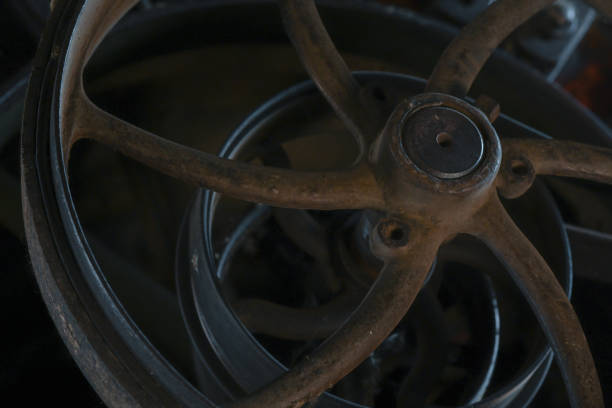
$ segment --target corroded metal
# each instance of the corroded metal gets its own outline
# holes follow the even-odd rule
[[[501,146],[495,130],[491,125],[485,114],[463,100],[445,94],[426,93],[414,97],[400,104],[391,115],[384,130],[372,146],[370,157],[377,180],[384,195],[386,210],[407,222],[417,220],[431,226],[442,227],[454,230],[480,206],[494,182],[501,160]],[[466,116],[477,128],[484,142],[484,151],[480,163],[467,176],[451,179],[443,179],[420,168],[404,151],[403,146],[407,137],[404,131],[406,124],[414,114],[436,107],[444,107]]]
[[[371,157],[378,181],[384,184],[386,206],[392,216],[379,219],[370,236],[371,251],[386,263],[367,295],[347,321],[315,351],[296,365],[293,369],[259,391],[231,405],[233,407],[290,407],[299,406],[315,398],[358,366],[387,336],[404,316],[425,281],[440,244],[462,230],[495,188],[494,177],[500,165],[500,147],[493,129],[489,126],[485,116],[462,101],[434,94],[418,96],[397,107],[375,143]],[[413,113],[430,108],[434,100],[438,106],[460,110],[470,115],[473,122],[478,124],[487,139],[487,154],[479,168],[464,178],[432,182],[432,175],[423,173],[402,150],[405,120]],[[424,197],[444,197],[434,205],[425,205]]]
[[[492,53],[511,32],[530,17],[548,5],[552,4],[555,0],[500,0],[495,2],[465,27],[444,52],[438,61],[428,81],[427,90],[431,92],[437,92],[448,93],[460,97],[465,96],[482,68]]]
[[[515,282],[529,302],[554,351],[568,390],[572,407],[603,407],[603,396],[592,355],[589,351],[589,346],[579,321],[564,291],[547,263],[515,224],[507,213],[496,195],[492,195],[490,201],[476,216],[470,232],[484,241],[501,260],[507,264]]]
[[[84,4],[67,50],[62,73],[59,127],[61,132],[64,162],[68,161],[71,147],[78,139],[94,139],[173,177],[245,200],[301,209],[378,209],[380,227],[372,228],[371,249],[385,264],[365,298],[347,320],[323,345],[285,374],[261,390],[231,405],[235,407],[296,407],[314,399],[365,360],[402,319],[422,287],[441,243],[462,232],[472,233],[486,242],[511,268],[515,280],[529,300],[556,353],[573,407],[604,407],[603,400],[594,364],[584,334],[567,298],[545,262],[509,218],[497,199],[497,190],[511,198],[524,192],[537,174],[579,177],[609,183],[612,179],[612,157],[609,150],[562,142],[505,141],[503,163],[501,143],[490,123],[499,113],[495,103],[481,103],[485,112],[451,95],[464,96],[493,50],[513,29],[553,0],[499,0],[465,28],[445,52],[429,80],[428,92],[398,104],[382,129],[377,129],[376,114],[368,109],[358,85],[332,44],[312,1],[281,0],[282,15],[289,34],[312,78],[358,141],[362,152],[369,152],[352,168],[344,171],[302,172],[229,161],[173,143],[118,119],[92,105],[82,86],[82,72],[90,56],[113,24],[135,4],[134,0],[115,1],[91,0]],[[457,151],[447,151],[455,166],[446,169],[438,156],[422,151],[422,142],[435,140],[441,153],[449,140],[459,142]],[[592,0],[593,4],[612,14],[610,1]],[[411,126],[410,118],[424,114],[424,126]],[[303,245],[324,258],[317,246],[305,241]],[[30,231],[31,251],[41,251]],[[25,200],[25,218],[33,217]],[[445,111],[440,119],[426,113]],[[364,144],[378,134],[370,147]]]
[[[608,184],[612,184],[612,149],[598,147],[569,141],[530,139],[507,139],[503,141],[504,159],[498,182],[500,191],[505,197],[512,198],[520,196],[530,187],[534,180],[536,175],[547,175],[568,177],[584,179]]]
[[[520,25],[539,11],[552,4],[556,0],[498,0],[462,29],[461,33],[451,42],[438,61],[428,81],[427,91],[447,93],[460,97],[465,96],[468,92],[480,71],[495,49]],[[612,2],[605,0],[586,0],[590,5],[608,15],[612,15]]]
[[[433,234],[425,230],[413,231],[414,240],[396,252],[394,257],[390,258],[365,298],[343,326],[330,337],[316,350],[299,363],[290,371],[259,391],[230,405],[234,408],[243,407],[298,407],[314,399],[356,367],[380,344],[402,319],[412,303],[425,279],[442,239],[439,233]],[[383,249],[388,257],[387,251]]]
[[[367,140],[373,140],[375,131],[373,120],[374,116],[372,109],[367,109],[365,98],[360,86],[355,79],[337,50],[325,28],[313,0],[280,0],[279,4],[282,18],[285,28],[310,76],[344,123],[354,136],[359,148],[360,156],[365,152]]]
[[[382,208],[383,204],[381,194],[368,165],[364,163],[352,169],[347,170],[320,172],[299,171],[269,167],[223,159],[211,154],[195,150],[159,137],[125,122],[97,108],[85,99],[79,103],[74,117],[78,124],[72,135],[72,142],[82,138],[89,138],[110,146],[126,155],[175,178],[244,200],[291,208],[328,210],[337,209]]]

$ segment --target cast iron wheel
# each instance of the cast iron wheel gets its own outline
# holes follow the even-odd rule
[[[365,298],[349,318],[324,344],[291,370],[262,389],[234,403],[234,407],[299,406],[314,399],[356,367],[382,342],[407,312],[425,280],[440,245],[462,232],[481,238],[511,269],[514,279],[530,303],[555,352],[573,407],[604,407],[603,396],[588,344],[570,302],[545,261],[507,214],[497,194],[513,199],[525,193],[537,175],[565,176],[612,184],[612,152],[608,149],[564,141],[520,139],[500,140],[491,124],[500,112],[497,105],[483,99],[476,108],[463,99],[490,54],[514,28],[552,1],[499,0],[464,29],[443,54],[428,83],[426,92],[399,104],[389,118],[381,117],[337,53],[320,19],[313,1],[280,1],[281,14],[288,33],[310,75],[354,137],[359,153],[352,168],[342,171],[304,172],[240,163],[181,146],[130,125],[97,108],[84,93],[82,75],[86,63],[109,29],[137,2],[132,0],[92,0],[84,2],[58,2],[40,47],[30,86],[22,146],[23,209],[29,248],[41,289],[58,327],[79,365],[108,404],[179,405],[178,394],[187,405],[214,405],[188,384],[150,348],[139,347],[143,342],[99,276],[65,276],[73,268],[97,268],[75,219],[66,173],[71,147],[77,140],[87,138],[106,144],[141,162],[174,177],[240,199],[285,208],[327,210],[346,209],[369,209],[377,217],[370,235],[370,248],[385,264]],[[605,13],[612,16],[612,3],[602,0],[589,1]],[[136,370],[129,363],[136,353],[150,365]],[[115,336],[99,336],[100,328],[115,330]],[[68,242],[60,238],[68,230]],[[120,333],[133,333],[127,339]]]
[[[205,190],[199,193],[186,216],[176,255],[177,289],[183,315],[201,367],[198,385],[206,395],[230,394],[215,401],[232,400],[231,383],[219,389],[219,378],[228,374],[241,389],[253,392],[280,375],[295,363],[292,354],[302,355],[339,327],[370,286],[381,265],[369,256],[367,237],[371,229],[368,214],[360,211],[326,212],[276,209],[263,205],[251,205]],[[532,332],[525,317],[531,313],[527,304],[520,313],[513,297],[522,305],[521,297],[504,268],[484,246],[464,246],[459,243],[469,237],[463,236],[441,247],[426,286],[398,327],[360,366],[317,400],[317,407],[366,406],[459,406],[482,407],[505,406],[522,407],[528,404],[547,373],[552,355],[534,317]],[[320,110],[331,111],[313,83],[309,81],[291,88],[274,97],[246,118],[230,137],[219,153],[221,157],[244,161],[256,158],[266,164],[291,167],[291,161],[311,158],[291,148],[293,141],[304,149],[303,139],[284,137],[320,121]],[[500,296],[498,301],[482,302],[477,310],[505,314],[499,329],[483,330],[473,338],[488,339],[490,347],[481,342],[476,355],[467,352],[468,382],[454,381],[449,389],[441,377],[459,368],[448,361],[448,351],[457,341],[448,326],[458,327],[439,313],[449,304],[439,286],[461,288],[452,276],[461,277],[474,289],[488,279]],[[545,257],[569,296],[571,291],[571,260],[564,227],[554,203],[541,182],[528,193],[506,205],[514,219]],[[365,87],[385,96],[382,108],[388,115],[402,98],[423,93],[425,80],[401,75],[376,72],[355,72],[355,78]],[[530,347],[512,358],[513,364],[522,359],[518,356],[531,356],[520,371],[514,371],[504,364],[506,347],[496,349],[497,334],[512,332],[509,314],[520,317],[520,330]],[[301,164],[301,168],[318,168],[325,159],[322,151],[311,165]],[[353,156],[343,153],[341,163],[331,165],[340,168],[349,164]],[[409,344],[408,325],[416,331],[417,342]],[[477,361],[487,355],[491,365],[478,367]],[[489,368],[506,379],[491,381]],[[350,134],[340,137],[339,147],[350,143]],[[423,364],[410,363],[408,356],[412,351]],[[502,115],[495,123],[500,130],[508,118]],[[470,299],[483,301],[487,297],[486,290]],[[482,315],[474,321],[483,324],[488,318]],[[546,237],[533,232],[536,224]],[[466,315],[471,321],[477,313]],[[217,359],[210,358],[212,348]]]

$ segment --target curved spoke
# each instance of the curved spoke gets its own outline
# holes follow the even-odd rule
[[[402,253],[401,258],[394,258],[388,261],[365,298],[345,323],[315,351],[299,363],[290,371],[259,391],[230,405],[232,408],[263,407],[298,407],[314,399],[354,369],[389,335],[405,314],[422,286],[432,264],[441,240],[436,236],[414,232],[411,236],[412,241]]]
[[[537,175],[549,175],[580,178],[608,184],[612,184],[612,149],[604,148],[570,141],[548,140],[514,139],[509,139],[502,142],[504,154],[510,157],[522,158],[528,160]]]
[[[102,41],[111,28],[133,7],[140,1],[138,0],[95,0],[98,4],[87,9],[92,14],[84,16],[80,27],[82,29],[80,39],[86,40],[83,44],[85,45],[84,54],[78,56],[77,61],[81,61],[83,65],[87,62],[97,47]]]
[[[554,351],[566,385],[572,406],[576,408],[581,407],[595,408],[604,406],[602,393],[597,373],[587,340],[584,334],[579,321],[565,293],[547,263],[514,223],[495,194],[490,201],[475,217],[473,229],[470,233],[482,239],[491,249],[508,267],[514,280],[530,304]]]
[[[446,93],[459,97],[464,97],[468,92],[478,74],[490,56],[506,37],[512,33],[515,29],[539,11],[552,4],[556,0],[497,0],[464,28],[445,50],[437,63],[427,84],[427,91]],[[585,0],[592,6],[612,18],[612,3],[608,0]]]
[[[279,3],[284,26],[306,69],[311,77],[325,97],[356,139],[361,155],[365,150],[365,138],[372,139],[374,135],[373,123],[370,119],[370,113],[364,105],[360,86],[352,75],[343,59],[335,47],[324,26],[313,0],[281,0]]]
[[[523,194],[531,185],[536,175],[547,175],[579,178],[608,184],[612,184],[612,150],[580,143],[568,141],[532,139],[506,139],[502,141],[503,159],[497,183],[501,193],[508,198],[514,198]]]
[[[516,28],[540,10],[556,1],[554,0],[497,0],[464,28],[445,50],[437,63],[427,84],[427,91],[434,92],[448,93],[463,98],[468,92],[476,77],[492,53],[507,36]]]
[[[80,34],[71,38],[68,57],[62,75],[63,94],[71,98],[72,94],[83,92],[82,77],[85,66],[98,45],[99,45],[110,30],[139,0],[89,0],[90,4],[80,15],[73,32]],[[62,98],[62,109],[68,112],[70,108]]]
[[[383,200],[373,175],[365,164],[350,170],[321,172],[297,171],[256,165],[225,159],[181,145],[159,137],[121,120],[101,110],[85,99],[76,105],[79,109],[71,142],[84,138],[90,138],[116,149],[126,155],[166,174],[189,183],[201,186],[236,198],[280,207],[327,210],[343,209],[382,208]]]

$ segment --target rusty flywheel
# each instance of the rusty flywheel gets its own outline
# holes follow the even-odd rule
[[[485,96],[472,105],[465,98],[474,80],[494,49],[518,26],[553,0],[498,0],[462,30],[440,58],[422,94],[402,100],[388,117],[382,116],[340,56],[321,21],[314,0],[282,0],[278,2],[284,26],[310,76],[354,138],[359,151],[350,169],[334,171],[300,171],[245,163],[198,151],[156,136],[102,110],[91,101],[83,87],[83,69],[106,33],[137,2],[133,0],[57,1],[51,20],[64,23],[55,33],[43,39],[28,98],[45,100],[49,106],[34,105],[25,116],[48,115],[44,124],[25,124],[22,144],[23,200],[28,244],[43,292],[52,309],[57,296],[78,305],[78,301],[50,277],[72,264],[90,262],[85,258],[66,259],[57,254],[65,244],[55,238],[56,227],[78,229],[70,220],[69,195],[57,195],[50,211],[50,188],[68,185],[66,170],[50,174],[40,171],[38,160],[45,160],[55,168],[66,168],[74,142],[89,138],[170,176],[242,200],[285,208],[311,210],[370,210],[375,216],[369,239],[370,250],[385,263],[364,299],[348,318],[324,343],[290,370],[260,390],[232,403],[227,407],[299,407],[315,399],[359,365],[387,337],[406,314],[423,285],[440,246],[460,234],[469,234],[483,241],[512,270],[512,276],[532,308],[555,353],[573,407],[604,407],[601,387],[587,340],[570,302],[547,263],[508,215],[499,197],[511,199],[524,195],[538,175],[571,177],[612,184],[612,150],[569,141],[503,138],[492,125],[500,113],[499,106]],[[143,390],[157,387],[153,380],[136,380],[127,375],[111,376],[112,366],[122,363],[111,357],[103,368],[93,355],[102,353],[84,333],[77,309],[69,313],[59,310],[56,322],[85,373],[96,372],[105,402],[118,405],[134,403],[123,390],[135,381]],[[591,5],[612,17],[612,1],[590,0]],[[193,404],[209,404],[204,396],[186,388]],[[96,326],[96,314],[115,312],[89,309],[85,323]],[[43,217],[44,212],[57,213],[53,219]],[[73,281],[76,286],[87,287],[88,282]],[[116,322],[116,330],[130,322]],[[162,405],[175,404],[161,397]],[[126,350],[116,349],[117,354],[126,355]]]

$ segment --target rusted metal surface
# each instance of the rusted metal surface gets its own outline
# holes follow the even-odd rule
[[[424,230],[416,230],[412,232],[414,239],[407,245],[398,250],[397,257],[391,258],[364,299],[345,324],[324,342],[322,346],[304,359],[289,372],[261,390],[229,406],[232,407],[298,407],[314,399],[356,367],[381,343],[403,317],[412,303],[426,277],[441,241],[440,233],[432,234]]]
[[[480,110],[484,112],[491,123],[495,122],[495,120],[500,116],[501,110],[499,103],[490,97],[486,95],[480,95],[476,101],[476,105]]]
[[[460,97],[466,96],[469,90],[480,71],[493,52],[516,28],[545,7],[553,4],[555,0],[498,0],[462,29],[461,33],[454,39],[441,56],[428,81],[427,91],[447,93]],[[606,0],[586,0],[590,5],[608,15],[612,15],[612,3]]]
[[[382,202],[381,197],[368,166],[364,163],[348,171],[328,172],[302,172],[258,166],[221,159],[213,155],[191,149],[158,137],[123,121],[99,109],[90,102],[83,89],[82,80],[83,69],[96,47],[116,21],[137,2],[131,0],[111,2],[111,7],[105,7],[105,1],[91,2],[79,20],[78,27],[80,34],[72,40],[70,57],[67,62],[63,78],[63,94],[67,96],[62,101],[61,109],[63,113],[62,121],[64,157],[68,160],[72,145],[79,139],[90,138],[106,144],[133,158],[174,177],[242,199],[284,207],[310,209],[324,209],[381,208]],[[373,189],[368,192],[368,183]]]
[[[507,264],[514,280],[529,302],[555,353],[557,362],[561,369],[571,402],[573,407],[603,407],[603,397],[596,368],[584,332],[569,300],[547,263],[515,224],[507,213],[496,195],[493,195],[490,200],[474,218],[474,223],[470,232],[483,240],[502,261]]]
[[[504,158],[499,180],[500,190],[503,195],[509,198],[514,198],[523,194],[531,185],[536,175],[546,175],[579,178],[608,184],[612,184],[612,150],[570,141],[522,139],[507,139],[503,141]]]
[[[529,18],[548,5],[552,4],[555,0],[500,0],[495,2],[465,27],[442,54],[428,82],[427,91],[447,93],[460,97],[465,96],[485,63],[493,52],[510,33]]]
[[[116,118],[92,105],[81,86],[84,65],[108,30],[134,4],[134,0],[118,1],[91,0],[84,5],[68,48],[61,80],[60,120],[64,165],[68,160],[71,147],[79,139],[89,138],[107,145],[147,165],[179,179],[244,200],[297,209],[377,209],[383,214],[370,236],[372,252],[386,263],[369,292],[346,322],[326,340],[322,346],[268,386],[229,406],[236,407],[297,407],[316,398],[362,362],[382,342],[404,316],[423,285],[441,243],[462,232],[470,232],[485,241],[510,268],[517,283],[530,302],[555,350],[573,407],[604,407],[603,397],[586,339],[570,304],[547,264],[505,213],[497,197],[497,188],[509,198],[522,194],[537,174],[577,177],[606,182],[612,181],[612,156],[608,150],[564,142],[504,141],[504,162],[500,141],[490,122],[499,114],[495,104],[484,103],[485,113],[462,100],[448,95],[464,96],[491,53],[513,29],[553,0],[499,0],[467,26],[443,54],[429,81],[428,92],[399,104],[382,129],[374,128],[376,113],[363,102],[361,90],[333,45],[319,17],[313,1],[281,0],[282,16],[290,36],[311,76],[369,157],[360,159],[355,167],[343,171],[303,172],[255,165],[223,159],[165,140]],[[328,256],[311,240],[303,240],[303,246],[316,257]],[[449,154],[460,164],[458,168],[444,169]],[[591,3],[611,12],[610,2],[598,0]],[[31,231],[28,237],[31,250],[38,247]],[[440,110],[451,112],[454,119],[441,117]],[[457,139],[457,151],[445,149]],[[425,126],[413,126],[425,116]],[[381,130],[370,147],[365,144]],[[325,330],[333,331],[339,318]],[[456,117],[467,118],[459,127]],[[295,338],[305,333],[290,334]],[[441,120],[442,126],[432,124]]]
[[[268,167],[223,159],[211,154],[195,150],[159,137],[136,127],[100,110],[86,101],[82,101],[75,119],[78,124],[72,137],[73,142],[82,138],[90,138],[117,149],[124,154],[164,173],[189,183],[211,189],[240,199],[283,207],[303,209],[319,209],[324,210],[362,208],[382,208],[382,197],[367,163],[346,171],[310,172]]]
[[[325,28],[317,10],[314,0],[280,0],[279,4],[284,25],[286,30],[306,69],[325,97],[353,135],[359,147],[360,156],[365,152],[367,140],[371,141],[374,137],[373,110],[366,107],[365,96],[360,87],[335,47]]]
[[[394,216],[380,219],[370,235],[371,251],[387,263],[363,301],[349,319],[310,356],[301,361],[290,371],[259,391],[231,405],[237,407],[274,406],[278,407],[299,406],[317,397],[360,364],[386,337],[406,313],[428,274],[440,244],[448,238],[459,232],[461,228],[484,203],[488,192],[494,191],[494,177],[500,165],[499,148],[494,131],[486,126],[486,119],[482,113],[475,112],[465,103],[455,99],[434,96],[424,97],[420,96],[400,105],[392,115],[376,143],[375,153],[371,156],[379,182],[386,183],[385,196],[387,207]],[[402,141],[406,131],[405,123],[417,112],[435,111],[440,103],[433,103],[434,97],[473,115],[472,120],[480,126],[488,147],[484,163],[468,180],[440,180],[435,183],[429,182],[431,176],[422,174],[402,148]],[[426,205],[422,198],[432,196],[444,197],[435,205]],[[423,137],[436,137],[437,131],[427,128]],[[445,152],[438,152],[438,156],[444,156]]]

